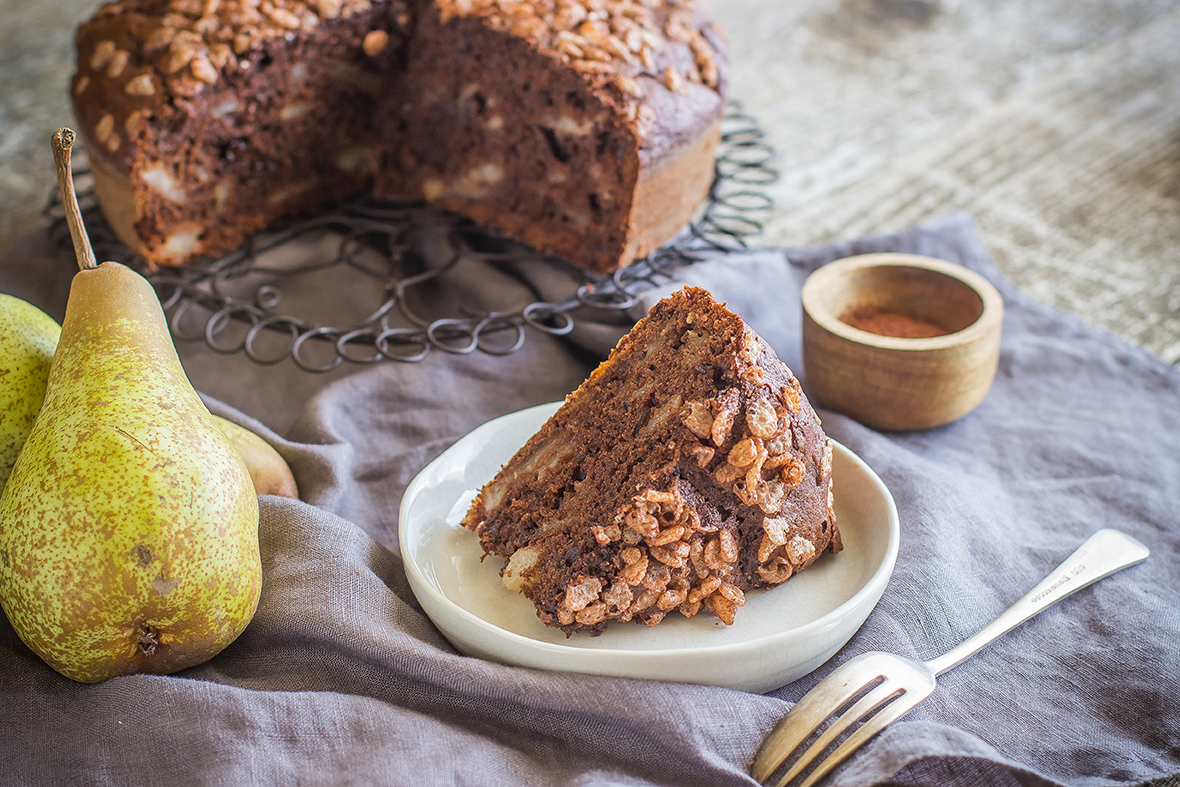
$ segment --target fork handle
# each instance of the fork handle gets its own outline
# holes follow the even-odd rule
[[[956,666],[998,638],[1057,602],[1099,580],[1125,568],[1145,560],[1149,554],[1148,548],[1136,539],[1115,529],[1105,528],[1095,533],[1032,590],[984,628],[945,654],[925,663],[938,675]]]

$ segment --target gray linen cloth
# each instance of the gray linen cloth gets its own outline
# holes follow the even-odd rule
[[[206,664],[171,677],[133,676],[84,687],[45,668],[0,618],[0,782],[11,784],[182,785],[211,784],[741,785],[760,743],[792,704],[836,665],[867,650],[884,650],[923,659],[942,653],[993,619],[1099,527],[1120,527],[1152,548],[1150,560],[1075,594],[945,675],[934,695],[834,773],[832,785],[1111,785],[1173,779],[1180,762],[1180,374],[1130,345],[1031,301],[999,277],[963,213],[892,235],[813,249],[733,254],[683,269],[669,285],[651,292],[639,309],[686,282],[706,287],[750,322],[801,375],[799,288],[809,271],[832,259],[868,251],[910,251],[957,261],[982,273],[999,286],[1007,306],[999,374],[979,409],[953,425],[917,434],[883,434],[821,409],[827,431],[866,460],[890,487],[900,511],[902,538],[895,573],[877,608],[845,648],[815,673],[763,696],[712,687],[531,671],[459,656],[421,611],[406,582],[397,547],[398,503],[412,476],[459,437],[491,417],[561,397],[577,385],[622,331],[611,327],[580,330],[574,343],[532,333],[524,349],[510,357],[434,355],[416,366],[390,363],[318,377],[284,364],[268,368],[182,342],[185,366],[213,409],[260,431],[287,457],[307,502],[262,497],[260,532],[266,581],[258,614],[239,640]],[[0,289],[33,299],[60,319],[69,271],[31,241],[0,264]],[[512,276],[491,269],[473,272],[472,292],[491,301],[556,293],[570,283],[553,271],[529,269]]]

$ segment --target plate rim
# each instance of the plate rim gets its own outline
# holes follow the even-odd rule
[[[408,511],[426,483],[432,467],[443,461],[451,450],[484,431],[490,431],[506,419],[521,418],[539,411],[555,412],[565,402],[557,401],[530,406],[492,418],[463,435],[415,475],[403,494],[399,510],[399,544],[403,564],[412,590],[417,598],[419,585],[428,589],[435,602],[443,604],[471,624],[489,634],[506,639],[506,644],[520,644],[554,655],[579,655],[609,654],[645,661],[655,659],[682,658],[722,651],[738,654],[751,649],[762,649],[779,639],[821,632],[875,596],[865,617],[874,609],[893,574],[900,546],[900,523],[895,499],[885,483],[861,457],[834,438],[830,438],[836,450],[844,452],[844,458],[853,461],[884,493],[889,522],[885,556],[865,582],[851,597],[814,620],[742,642],[699,646],[651,649],[615,648],[587,648],[535,639],[499,626],[479,616],[450,599],[427,578],[414,558],[414,550],[408,548],[407,530],[402,526]],[[429,619],[450,642],[446,630],[427,612]],[[863,620],[852,633],[863,626]]]

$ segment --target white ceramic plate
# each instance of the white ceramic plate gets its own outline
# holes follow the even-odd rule
[[[409,484],[400,506],[399,541],[410,585],[429,617],[461,653],[519,666],[614,676],[710,684],[756,692],[770,691],[804,676],[834,655],[863,623],[880,598],[893,570],[899,546],[899,519],[891,494],[876,474],[847,448],[835,443],[833,470],[835,510],[845,549],[836,556],[827,555],[778,588],[748,592],[732,626],[726,626],[705,611],[689,619],[674,613],[650,630],[636,623],[613,623],[602,636],[576,635],[567,639],[560,630],[543,626],[527,598],[503,589],[498,573],[504,560],[493,556],[482,562],[478,538],[459,524],[476,494],[561,405],[552,402],[491,420],[461,439],[429,465]]]

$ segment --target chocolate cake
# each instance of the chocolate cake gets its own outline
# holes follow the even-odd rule
[[[842,550],[831,498],[831,445],[796,378],[761,338],[701,288],[687,288],[659,302],[478,495],[463,522],[478,535],[485,554],[504,557],[503,585],[531,599],[542,622],[567,632],[603,633],[611,619],[657,625],[673,609],[689,617],[705,608],[729,625],[748,590],[779,585],[826,553]]]
[[[176,265],[230,250],[276,219],[357,193],[422,199],[598,273],[608,272],[657,248],[686,224],[709,190],[723,104],[725,55],[721,33],[687,0],[121,0],[102,6],[77,32],[78,69],[71,86],[102,209],[116,233],[154,265]]]

